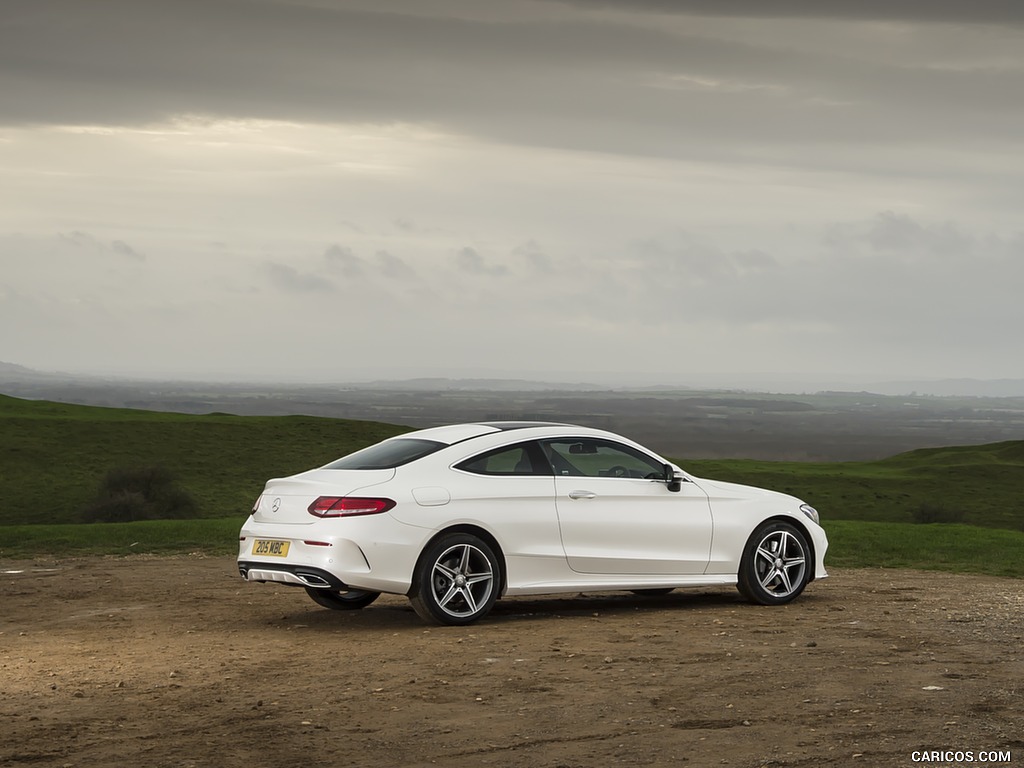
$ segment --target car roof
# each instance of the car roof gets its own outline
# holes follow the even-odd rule
[[[476,437],[501,431],[496,427],[480,423],[472,423],[470,424],[460,424],[448,425],[424,429],[402,434],[393,439],[418,439],[435,441],[449,445]]]
[[[605,431],[564,423],[529,421],[503,421],[499,422],[482,422],[439,426],[402,434],[393,439],[417,439],[430,440],[451,445],[475,438],[515,430],[528,430],[535,433],[531,437],[546,435],[554,436],[570,434],[611,435]],[[538,436],[537,431],[543,434]]]

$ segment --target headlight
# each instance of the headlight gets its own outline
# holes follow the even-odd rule
[[[816,509],[811,506],[807,504],[802,504],[800,507],[800,511],[801,511],[816,524],[820,524],[819,515]]]

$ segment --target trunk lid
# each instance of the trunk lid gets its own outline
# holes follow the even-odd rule
[[[319,496],[354,496],[363,495],[363,489],[386,482],[394,477],[395,469],[367,470],[337,470],[315,469],[291,477],[268,480],[252,514],[254,521],[271,524],[311,524],[321,519],[307,512],[309,507]]]

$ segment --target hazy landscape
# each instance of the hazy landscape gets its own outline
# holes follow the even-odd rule
[[[786,394],[751,391],[658,386],[624,388],[505,379],[420,379],[320,385],[152,381],[44,374],[17,366],[0,364],[0,393],[17,397],[89,405],[195,414],[218,413],[265,416],[302,415],[377,421],[417,428],[464,421],[531,420],[566,422],[608,429],[631,437],[662,453],[679,458],[740,458],[795,461],[849,461],[878,459],[918,448],[980,444],[1024,438],[1024,396],[956,395],[897,394],[827,391]],[[1012,382],[907,382],[904,386],[957,391],[1018,391]]]
[[[316,466],[388,436],[417,427],[469,420],[546,420],[594,425],[629,435],[699,475],[783,490],[815,503],[831,527],[838,521],[899,525],[938,522],[1020,531],[1024,527],[1019,488],[1024,459],[1024,398],[904,396],[832,392],[796,395],[675,389],[591,389],[516,381],[413,381],[325,387],[140,382],[24,376],[0,385],[0,473],[7,489],[0,523],[24,527],[6,540],[7,552],[60,550],[64,537],[34,530],[40,523],[73,525],[69,546],[120,551],[133,541],[161,551],[195,545],[221,552],[265,481]],[[111,520],[161,522],[150,518],[185,517],[199,520],[167,520],[170,529],[141,530],[126,522],[127,528],[80,526],[102,500],[104,483],[126,471],[170,478],[189,501],[180,513],[136,512]],[[871,552],[857,552],[853,563],[908,562],[904,552],[885,555],[887,532],[875,532]],[[968,537],[959,541],[957,562],[968,564],[992,542],[968,547]],[[913,539],[925,553],[943,545],[918,528]],[[992,565],[998,572],[1016,572],[1018,557]],[[928,565],[930,554],[908,560]],[[844,530],[829,528],[843,540]]]

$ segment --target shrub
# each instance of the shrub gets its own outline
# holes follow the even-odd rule
[[[136,468],[117,468],[109,471],[100,485],[95,502],[82,512],[84,522],[129,522],[140,520],[195,518],[198,514],[198,507],[191,495],[177,484],[177,480],[169,470],[160,466]]]
[[[913,510],[912,517],[914,522],[922,524],[943,523],[959,523],[963,522],[965,515],[964,510],[952,508],[936,503],[922,502],[917,509]]]

